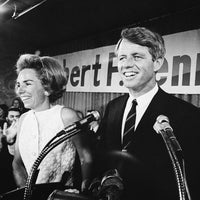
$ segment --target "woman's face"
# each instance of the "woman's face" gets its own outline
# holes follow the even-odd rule
[[[32,109],[36,111],[40,111],[46,109],[49,105],[49,101],[48,96],[45,95],[45,91],[43,86],[41,83],[41,82],[37,76],[36,71],[33,69],[23,69],[18,75],[17,79],[16,88],[16,93],[19,95],[23,102],[26,108],[28,108]]]
[[[16,100],[18,99],[14,100],[13,105],[13,107],[18,108],[20,107],[20,104],[18,100]]]

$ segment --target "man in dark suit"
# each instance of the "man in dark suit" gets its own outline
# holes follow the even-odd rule
[[[101,140],[99,145],[98,163],[99,173],[101,174],[107,170],[115,168],[118,170],[123,180],[124,188],[123,200],[145,200],[149,199],[160,200],[176,200],[180,198],[180,192],[172,162],[164,141],[159,133],[158,135],[153,127],[158,116],[163,115],[169,118],[170,124],[179,143],[182,148],[185,164],[185,173],[187,182],[185,189],[189,189],[192,199],[200,199],[198,192],[198,188],[199,172],[200,168],[199,163],[200,158],[197,154],[199,151],[199,144],[200,112],[196,107],[163,91],[157,84],[156,79],[156,73],[163,64],[165,53],[165,47],[163,38],[160,35],[142,27],[136,27],[134,28],[124,29],[121,34],[121,38],[116,47],[116,53],[118,60],[118,70],[124,85],[130,92],[109,102],[97,133],[101,135]],[[123,146],[125,122],[133,100],[137,100],[136,111],[136,117],[134,120],[134,127],[131,131],[131,138],[127,145]],[[185,198],[190,198],[189,192],[185,192]]]

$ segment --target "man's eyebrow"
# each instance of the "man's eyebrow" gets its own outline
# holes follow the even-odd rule
[[[131,55],[139,55],[144,56],[146,55],[142,52],[135,52]]]
[[[31,79],[27,79],[27,80],[22,81],[26,83],[27,82],[33,82],[35,81]],[[19,83],[19,81],[16,81],[16,83]]]

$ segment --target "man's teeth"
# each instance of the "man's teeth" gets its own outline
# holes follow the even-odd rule
[[[22,101],[29,99],[28,97],[25,97],[20,99],[22,99]]]
[[[131,72],[126,72],[123,74],[127,77],[133,76],[137,73]]]

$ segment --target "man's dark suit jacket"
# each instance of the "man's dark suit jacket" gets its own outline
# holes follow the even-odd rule
[[[191,194],[192,200],[200,199],[198,188],[200,188],[199,177],[200,168],[199,163],[200,158],[199,154],[200,130],[200,113],[197,107],[193,106],[193,105],[164,92],[160,87],[157,93],[152,100],[133,134],[132,141],[128,148],[128,152],[126,153],[122,152],[121,139],[121,127],[123,114],[128,97],[128,93],[109,102],[106,108],[105,114],[101,122],[98,132],[101,136],[101,140],[97,149],[100,150],[97,156],[98,160],[97,168],[102,169],[98,172],[101,174],[107,170],[115,168],[118,170],[123,179],[124,187],[125,187],[123,200],[131,199],[134,200],[145,200],[149,199],[158,200],[179,200],[179,194],[176,178],[171,160],[167,149],[161,135],[156,133],[153,127],[157,117],[160,115],[164,115],[168,117],[174,133],[182,148],[186,169],[186,175],[189,189]]]

